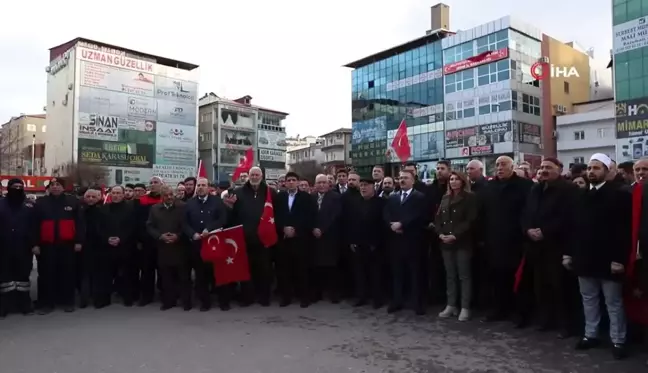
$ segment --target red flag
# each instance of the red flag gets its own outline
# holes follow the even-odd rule
[[[207,173],[203,162],[202,159],[199,159],[197,173],[197,178],[207,178]]]
[[[407,133],[407,127],[405,119],[403,119],[400,124],[391,145],[395,153],[401,162],[405,162],[411,155],[411,150],[409,141]]]
[[[523,278],[525,266],[526,264],[526,259],[527,258],[523,257],[517,269],[515,274],[514,287],[514,293],[517,293],[518,291]]]
[[[245,282],[250,280],[250,272],[242,224],[234,227],[214,232],[202,240],[201,255],[204,261],[213,262],[215,281],[217,286],[238,282]]]
[[[638,259],[637,254],[637,250],[639,242],[640,225],[643,201],[643,191],[644,185],[641,183],[637,183],[633,186],[632,193],[632,221],[631,225],[632,231],[632,244],[630,248],[629,260],[625,270],[628,277],[628,285],[625,290],[624,299],[625,312],[629,320],[644,326],[648,325],[648,300],[645,298],[637,298],[633,290],[638,287],[638,280],[636,277],[635,266]]]
[[[251,146],[246,152],[245,156],[241,159],[232,176],[232,181],[237,181],[241,173],[249,172],[250,168],[253,166],[254,158],[253,148]]]
[[[268,248],[276,244],[278,240],[278,236],[275,223],[275,217],[272,199],[272,189],[266,186],[266,197],[263,211],[258,228],[258,235],[260,240],[264,247]]]
[[[104,185],[101,186],[101,190],[102,200],[104,204],[106,204],[111,202],[111,197],[109,192],[108,194]]]

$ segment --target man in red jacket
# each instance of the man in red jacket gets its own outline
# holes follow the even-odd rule
[[[51,178],[49,185],[49,195],[39,199],[35,207],[38,245],[33,248],[33,252],[38,258],[38,305],[40,314],[49,314],[57,304],[64,307],[65,312],[74,312],[75,284],[75,252],[80,252],[85,234],[85,230],[80,211],[80,203],[77,198],[64,194],[63,180],[56,178]]]

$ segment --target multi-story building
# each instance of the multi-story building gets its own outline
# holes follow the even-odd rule
[[[285,131],[282,122],[289,114],[261,107],[251,104],[252,97],[248,96],[233,100],[220,97],[212,92],[200,98],[199,121],[199,150],[200,156],[204,163],[214,166],[207,169],[208,177],[213,180],[224,180],[229,178],[249,148],[253,149],[255,157],[255,164],[265,168],[267,179],[272,179],[284,172],[284,161],[286,156]]]
[[[602,153],[614,158],[616,140],[615,139],[615,105],[613,97],[594,101],[573,104],[573,113],[556,117],[556,133],[552,135],[557,139],[557,152],[558,158],[564,165],[566,169],[574,163],[587,163],[592,155],[596,153]],[[633,149],[627,148],[626,152],[630,153]]]
[[[389,148],[400,121],[406,120],[412,151],[412,160],[430,167],[440,158],[448,158],[455,169],[462,170],[471,158],[482,160],[490,174],[497,156],[507,155],[517,160],[539,164],[543,156],[556,154],[554,133],[556,116],[572,112],[572,104],[602,98],[600,85],[605,79],[592,79],[591,55],[571,43],[563,43],[544,34],[539,29],[509,16],[472,28],[454,33],[449,31],[449,6],[442,4],[432,6],[432,29],[423,37],[346,65],[355,69],[352,74],[353,164],[367,169],[374,164],[398,162]],[[604,69],[596,74],[606,74]]]
[[[645,32],[648,28],[648,8],[636,7],[633,1],[625,0],[613,0],[612,4],[613,10],[613,59],[616,107],[616,162],[635,160],[648,155],[648,71],[641,66],[648,66],[648,37]]]
[[[306,145],[294,147],[287,151],[287,163],[286,165],[288,169],[295,163],[313,161],[318,164],[323,164],[325,159],[322,150],[323,145],[323,141],[317,141],[317,142]]]
[[[350,152],[352,145],[351,146],[352,130],[349,128],[341,128],[321,136],[324,140],[321,150],[324,158],[323,166],[330,168],[344,167],[351,164]]]
[[[300,135],[296,135],[295,137],[286,137],[286,152],[285,167],[288,171],[290,163],[291,164],[295,162],[291,160],[295,153],[291,153],[292,151],[309,146],[312,144],[323,143],[323,139],[319,138],[315,136],[308,136],[300,137]]]
[[[20,116],[14,117],[0,127],[0,175],[41,175],[46,173],[43,164],[45,146],[46,126],[46,114],[31,115],[21,114]]]
[[[54,174],[67,174],[69,165],[101,168],[105,176],[103,181],[112,184],[147,182],[151,176],[159,176],[169,183],[174,183],[196,174],[197,156],[197,137],[198,65],[161,57],[82,38],[77,38],[50,49],[50,63],[47,68],[47,124],[48,128],[45,167]]]

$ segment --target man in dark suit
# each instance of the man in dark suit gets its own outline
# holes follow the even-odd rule
[[[335,185],[334,190],[341,194],[345,193],[348,189],[348,173],[346,169],[341,169],[336,172],[336,174],[337,184]]]
[[[315,289],[316,295],[314,300],[318,300],[322,298],[323,293],[328,293],[331,302],[335,304],[339,303],[339,274],[337,270],[340,255],[339,248],[341,238],[340,220],[342,207],[340,194],[332,191],[326,175],[321,174],[316,177],[316,192],[313,197],[318,211],[316,217],[315,224],[312,233],[315,240],[315,255],[314,259],[315,271]]]
[[[389,227],[389,233],[387,243],[392,266],[393,286],[392,301],[388,309],[389,314],[399,311],[404,307],[404,287],[407,276],[410,283],[410,288],[414,309],[417,315],[425,314],[421,285],[421,259],[425,250],[426,227],[429,219],[426,213],[426,197],[420,192],[414,189],[415,173],[403,171],[399,174],[400,192],[390,197],[384,210],[384,221]]]
[[[375,165],[372,170],[372,175],[374,186],[375,194],[378,195],[382,192],[382,187],[384,176],[384,167],[381,165]]]
[[[188,276],[193,268],[195,275],[195,284],[196,294],[201,304],[200,310],[204,312],[212,308],[208,289],[211,282],[210,274],[213,270],[212,263],[202,261],[200,252],[203,238],[212,231],[224,227],[227,222],[227,210],[220,197],[208,195],[209,183],[206,178],[199,178],[196,183],[195,192],[197,198],[192,198],[187,201],[184,231],[186,236],[191,240],[192,245],[187,254]],[[219,292],[219,305],[222,311],[229,310],[229,298],[224,287]],[[187,307],[192,308],[190,302]]]
[[[299,176],[294,172],[288,172],[285,177],[285,191],[278,192],[277,203],[275,209],[278,218],[286,223],[283,230],[284,237],[279,247],[277,280],[280,294],[282,298],[280,306],[284,307],[291,304],[293,296],[298,296],[300,300],[300,305],[303,309],[310,305],[309,288],[309,275],[312,252],[309,244],[312,239],[312,234],[317,207],[314,201],[308,193],[298,190]]]

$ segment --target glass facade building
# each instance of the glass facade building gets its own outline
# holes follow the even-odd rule
[[[354,166],[362,172],[368,172],[373,165],[389,163],[395,161],[387,151],[394,133],[402,120],[406,120],[414,161],[440,158],[443,149],[433,130],[442,131],[444,94],[442,74],[443,56],[439,36],[429,35],[404,45],[374,55],[346,66],[356,69],[352,71],[352,146],[351,157]],[[440,123],[439,127],[433,124]]]
[[[648,155],[648,127],[643,123],[648,123],[648,90],[648,0],[612,0],[613,26],[613,64],[616,107],[616,162],[633,161]]]

